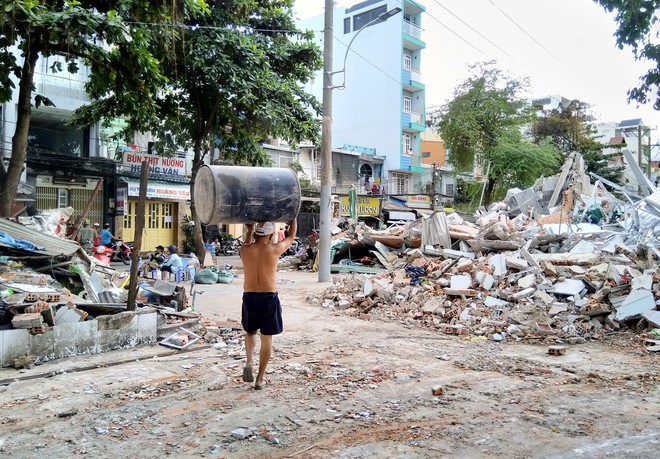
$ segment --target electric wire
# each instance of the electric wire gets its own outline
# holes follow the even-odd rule
[[[519,29],[524,33],[545,51],[551,56],[559,63],[565,66],[565,64],[556,56],[542,44],[533,36],[528,32],[504,11],[498,6],[494,2],[493,0],[488,0],[496,9],[510,21]]]
[[[498,45],[489,39],[476,29],[462,19],[446,7],[437,0],[433,0],[436,4],[445,10],[470,29],[496,48],[515,61],[519,63],[526,68],[531,71],[524,63],[520,61],[512,55]]]

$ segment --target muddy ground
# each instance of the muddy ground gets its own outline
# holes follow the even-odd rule
[[[50,362],[28,370],[0,369],[0,456],[21,458],[108,457],[145,458],[182,457],[245,458],[252,457],[293,458],[578,457],[657,457],[660,439],[659,356],[647,353],[631,332],[607,336],[601,341],[571,346],[563,357],[547,355],[548,344],[535,341],[497,343],[447,335],[398,321],[354,317],[307,303],[307,294],[325,289],[314,273],[279,272],[286,333],[276,337],[268,388],[259,392],[241,380],[243,341],[238,331],[236,343],[219,350],[203,344],[181,352],[157,345]],[[228,285],[198,286],[197,309],[215,323],[240,319],[241,278]],[[432,395],[432,387],[442,385],[443,395]]]

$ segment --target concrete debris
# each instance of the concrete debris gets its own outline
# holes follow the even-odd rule
[[[62,228],[56,225],[34,226],[44,219],[24,220],[25,225],[6,219],[0,219],[0,228],[13,243],[0,246],[0,362],[5,366],[24,367],[24,356],[29,355],[33,363],[40,364],[49,360],[81,354],[93,354],[166,340],[164,344],[183,349],[202,338],[209,343],[224,343],[218,350],[230,352],[230,341],[238,335],[240,324],[220,328],[194,312],[194,304],[190,304],[185,285],[141,277],[138,281],[135,311],[128,311],[129,273],[103,265],[88,256],[76,242],[62,237]],[[192,331],[183,334],[179,329],[183,326]],[[194,289],[191,285],[190,292],[194,298]],[[60,211],[54,211],[52,215],[60,215]]]
[[[402,226],[376,231],[363,223],[339,222],[333,244],[341,238],[349,249],[336,248],[331,266],[341,266],[330,287],[318,298],[309,298],[314,304],[337,309],[364,319],[374,316],[399,320],[449,334],[475,336],[503,342],[525,338],[547,340],[560,344],[575,344],[630,327],[641,333],[644,325],[657,328],[660,318],[656,297],[660,298],[659,244],[660,228],[660,190],[637,197],[617,188],[617,196],[608,192],[600,178],[594,185],[590,181],[582,157],[576,153],[570,155],[559,176],[542,178],[529,190],[510,190],[506,200],[478,213],[474,218],[439,211]],[[562,355],[564,351],[550,349],[552,355]],[[411,242],[421,234],[420,244]],[[375,271],[363,271],[359,267],[368,267]],[[380,256],[368,255],[375,250]]]

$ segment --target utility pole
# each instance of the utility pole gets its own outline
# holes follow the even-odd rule
[[[320,212],[319,235],[319,246],[318,253],[319,261],[318,282],[330,282],[330,268],[331,210],[332,159],[332,96],[333,84],[332,79],[333,57],[333,40],[334,0],[325,0],[324,33],[323,95],[322,130]]]
[[[438,174],[437,169],[437,163],[434,161],[432,164],[432,170],[433,168],[432,176],[432,180],[431,184],[432,188],[431,201],[431,209],[435,211],[435,201],[437,190],[437,178]]]

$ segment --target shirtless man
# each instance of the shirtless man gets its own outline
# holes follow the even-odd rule
[[[259,390],[264,389],[266,368],[272,352],[272,336],[282,333],[283,327],[281,309],[277,291],[276,271],[279,258],[293,242],[297,231],[297,223],[295,217],[290,223],[289,235],[277,243],[272,244],[272,239],[275,232],[275,224],[268,222],[263,222],[256,225],[248,223],[244,244],[240,250],[244,272],[244,287],[242,310],[242,326],[246,332],[245,341],[247,359],[243,372],[243,382],[255,382],[254,389]],[[253,373],[253,355],[256,344],[256,332],[261,331],[260,340],[259,367],[257,376],[255,381]]]

